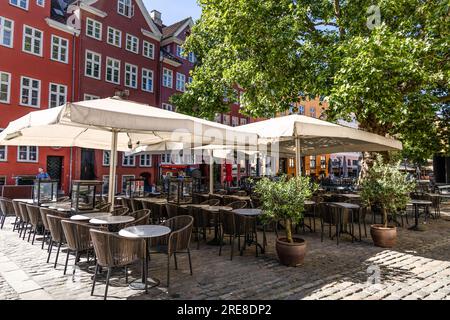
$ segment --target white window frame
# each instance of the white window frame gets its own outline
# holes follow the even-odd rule
[[[5,84],[6,83],[7,86],[7,99],[5,100],[0,100],[0,103],[8,104],[10,103],[11,93],[11,81],[12,77],[11,73],[0,71],[0,88],[2,84]],[[1,79],[2,75],[6,75],[5,74],[8,76],[8,80],[7,84],[6,82],[4,83]]]
[[[155,45],[152,43],[145,40],[143,40],[143,44],[142,46],[143,50],[142,51],[142,55],[147,58],[154,60],[155,58]],[[147,55],[146,53],[147,50]]]
[[[111,166],[110,165],[111,157],[110,158],[111,152],[107,150],[103,150],[102,157],[102,166],[107,167]],[[106,161],[107,160],[109,161]]]
[[[102,191],[106,190],[104,189],[108,190],[109,186],[109,175],[102,175],[103,186],[102,189],[103,189]],[[116,174],[115,184],[115,188],[114,192],[116,195],[117,191],[118,177]]]
[[[174,111],[173,105],[166,103],[162,103],[162,109],[169,111]]]
[[[38,163],[39,159],[39,147],[35,146],[17,146],[17,162],[23,162],[34,163]],[[30,160],[30,149],[31,147],[35,147],[36,149],[36,160]],[[20,158],[20,148],[26,148],[27,155],[25,160],[21,159]]]
[[[23,106],[35,108],[40,108],[41,96],[41,80],[30,78],[31,77],[22,76],[20,80],[20,102],[19,104]],[[23,81],[25,79],[29,79],[31,84],[33,81],[37,81],[39,85],[38,88],[37,105],[33,105],[29,102],[30,103],[23,103],[22,98],[22,93],[24,88]],[[32,97],[32,91],[35,90],[32,85],[31,85],[27,87],[28,91],[29,89],[28,98]],[[30,102],[33,99],[29,99]]]
[[[152,167],[152,154],[146,153],[140,155],[139,166],[140,167]],[[143,161],[144,159],[144,163],[143,165]],[[147,164],[148,162],[149,160],[149,164]]]
[[[176,56],[181,58],[184,59],[183,52],[184,54],[184,51],[182,47],[183,46],[177,45],[176,46]]]
[[[139,54],[139,38],[131,34],[126,33],[126,40],[125,49],[130,52],[137,54]],[[130,47],[129,45],[130,43]]]
[[[136,167],[136,156],[134,155],[128,155],[128,156],[124,153],[122,153],[122,167]],[[125,164],[125,159],[133,159],[132,162],[132,164],[130,164],[131,162],[130,160],[128,164]]]
[[[88,77],[99,80],[101,80],[102,59],[102,55],[93,51],[87,50],[85,52],[85,76]],[[98,77],[96,77],[93,75],[89,75],[87,72],[88,66],[88,54],[92,54],[92,57],[97,56],[99,57],[99,63],[98,61],[99,68]],[[94,71],[94,60],[89,60],[90,61],[93,63],[92,68],[93,73]]]
[[[240,118],[240,125],[246,125],[247,123],[247,119],[245,118]]]
[[[310,116],[315,118],[316,116],[316,109],[314,107],[310,107],[310,111],[309,109],[310,113]]]
[[[36,5],[41,7],[45,7],[45,0],[36,0]]]
[[[0,46],[8,47],[9,48],[13,48],[14,44],[14,27],[15,23],[14,20],[9,19],[2,16],[0,16]],[[6,31],[10,31],[11,35],[11,44],[9,45],[4,44],[4,32]],[[7,21],[11,23],[11,28],[7,29],[6,29],[5,25],[5,21]]]
[[[227,125],[231,125],[231,116],[229,115],[223,115],[223,124]]]
[[[235,116],[232,116],[231,119],[231,126],[235,127],[238,126],[239,126],[239,117]]]
[[[127,88],[128,87],[136,89],[138,88],[138,67],[139,66],[127,63],[125,65],[125,75],[124,84]],[[133,87],[132,82],[132,76],[134,76],[136,84]],[[134,68],[135,72],[133,73],[132,71]],[[128,75],[128,79],[131,81],[127,81],[127,77]]]
[[[102,41],[102,37],[103,25],[102,23],[94,19],[87,17],[86,20],[86,36],[97,40]],[[93,34],[89,34],[89,23],[92,23],[92,28]],[[99,28],[99,35],[97,38],[96,34],[96,30],[98,26]]]
[[[51,45],[50,58],[51,60],[68,64],[69,52],[69,41],[65,38],[60,37],[52,34],[51,39]],[[54,58],[53,55],[53,50],[56,45],[58,48],[58,58]],[[62,48],[65,48],[66,51],[65,56],[65,60],[61,59],[62,52]],[[54,43],[54,39],[58,39],[58,43],[56,44]],[[62,45],[62,44],[65,40],[66,44],[66,46]]]
[[[134,16],[134,5],[132,4],[132,0],[118,0],[117,5],[117,13],[121,15],[130,18]],[[120,10],[120,6],[122,3],[124,11],[125,12],[121,12]],[[129,13],[127,16],[126,11],[126,7],[129,7]],[[127,1],[130,4],[126,4]]]
[[[23,28],[22,47],[22,51],[26,53],[41,57],[43,56],[43,48],[44,32],[41,30],[24,24]],[[31,48],[29,52],[25,48],[25,38],[27,37],[31,37]],[[35,45],[35,40],[36,40],[39,39],[39,53],[35,53],[34,51]],[[26,34],[26,29],[31,29],[33,34],[31,36]],[[41,33],[41,37],[37,38],[34,34],[37,30]]]
[[[163,86],[167,88],[173,88],[173,70],[165,68],[163,68]],[[170,87],[169,84],[169,77],[170,79]],[[166,73],[167,71],[167,75]]]
[[[184,74],[180,73],[177,72],[176,77],[176,90],[181,92],[185,92],[186,84],[186,76]]]
[[[195,63],[195,54],[192,52],[191,51],[188,55],[188,59],[191,63]]]
[[[149,92],[153,93],[154,87],[154,74],[152,70],[144,68],[142,68],[141,75],[142,79],[141,80],[141,87],[142,91]],[[151,79],[151,89],[148,89],[146,85],[147,85],[149,79]],[[147,75],[144,74],[147,73]]]
[[[170,153],[164,153],[166,154],[161,154],[161,164],[171,164],[172,162],[172,154]]]
[[[109,26],[107,28],[107,43],[113,46],[120,48],[122,47],[122,31]],[[110,34],[112,31],[113,41],[112,43],[110,40]],[[119,42],[117,45],[116,40],[117,40],[116,37],[119,36]]]
[[[64,104],[67,102],[67,96],[68,88],[66,85],[54,83],[49,83],[49,88],[48,107],[51,108],[57,107],[63,104],[56,103],[58,104],[57,105],[53,107],[51,105],[51,98],[52,94],[55,94],[57,97],[57,101],[59,101],[59,99],[62,95],[59,90],[59,89],[64,88],[64,97],[63,95],[64,101],[63,105]],[[52,92],[52,86],[56,86],[57,87],[57,91],[56,93]]]
[[[121,192],[124,193],[125,193],[127,185],[126,183],[129,178],[134,179],[136,178],[135,175],[127,174],[121,176],[122,181],[120,182],[122,182],[121,187],[122,187]],[[133,188],[133,185],[132,186]]]
[[[109,57],[106,58],[105,75],[105,81],[111,83],[116,84],[120,84],[121,78],[121,62],[120,60]],[[111,68],[111,75],[112,79],[108,80],[108,72]],[[115,75],[117,75],[117,81],[114,81]],[[114,65],[110,66],[108,63],[110,62],[114,63],[112,64]],[[118,67],[113,64],[118,63]]]
[[[83,99],[86,100],[93,100],[100,99],[100,96],[93,95],[91,94],[84,94]]]
[[[17,4],[13,3],[13,1],[11,0],[9,0],[9,4],[10,4],[14,6],[24,10],[28,10],[29,6],[29,0],[16,0]],[[19,4],[23,1],[25,1],[26,7],[19,6],[21,5]]]
[[[0,162],[7,162],[8,160],[8,147],[6,146],[0,146],[0,149],[4,149],[4,153],[5,155],[3,159],[1,158],[0,157]],[[1,128],[0,128],[0,133],[5,129]]]

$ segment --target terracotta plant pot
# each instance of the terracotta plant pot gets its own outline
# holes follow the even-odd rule
[[[391,248],[395,246],[397,238],[397,228],[393,226],[384,227],[384,225],[376,224],[375,225],[371,225],[370,233],[375,246],[386,248]]]
[[[294,267],[302,263],[304,259],[306,252],[306,241],[300,238],[293,237],[294,243],[289,243],[286,238],[278,238],[276,242],[276,251],[279,259],[282,264],[288,266]]]

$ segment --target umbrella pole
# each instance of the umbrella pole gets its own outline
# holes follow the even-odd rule
[[[213,182],[214,176],[214,163],[212,155],[212,149],[209,153],[210,162],[209,169],[209,193],[212,194],[214,193],[214,180]]]
[[[301,146],[300,141],[300,137],[296,135],[295,138],[296,157],[296,175],[297,177],[301,176],[301,149],[300,151]]]
[[[111,146],[110,163],[109,181],[108,200],[111,204],[111,213],[114,209],[115,186],[116,174],[117,152],[118,138],[118,131],[113,129],[112,134]]]

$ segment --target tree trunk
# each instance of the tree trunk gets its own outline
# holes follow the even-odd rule
[[[382,212],[383,216],[384,226],[386,228],[388,224],[388,220],[387,211],[385,207],[382,207]]]
[[[286,235],[287,240],[289,243],[293,243],[292,232],[292,227],[291,220],[289,219],[285,219]]]

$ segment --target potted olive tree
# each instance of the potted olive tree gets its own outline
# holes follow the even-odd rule
[[[377,224],[371,225],[371,235],[375,245],[381,247],[390,248],[394,246],[396,242],[397,234],[396,226],[388,225],[388,214],[395,218],[396,213],[400,210],[406,207],[409,200],[409,193],[413,191],[415,187],[415,183],[408,180],[406,174],[401,172],[398,164],[385,164],[381,155],[379,155],[373,165],[368,171],[366,176],[361,183],[362,191],[361,196],[366,205],[373,210],[376,205],[380,208],[383,218],[383,224]]]
[[[281,263],[288,266],[296,266],[303,262],[306,252],[306,241],[300,238],[294,237],[292,233],[292,227],[293,223],[299,223],[303,218],[304,206],[304,202],[312,197],[313,192],[319,187],[310,181],[309,177],[296,177],[288,179],[285,175],[276,181],[272,181],[267,178],[258,181],[255,187],[255,193],[259,196],[264,213],[263,218],[268,221],[283,221],[285,226],[285,236],[277,239],[276,244],[276,252]]]

